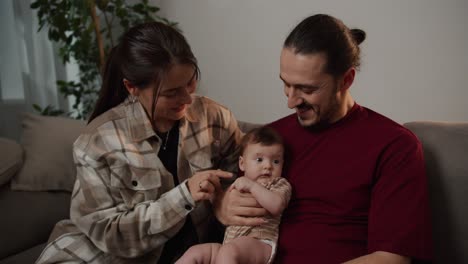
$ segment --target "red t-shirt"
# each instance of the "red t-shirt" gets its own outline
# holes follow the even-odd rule
[[[406,128],[373,111],[355,104],[349,113],[341,120],[325,128],[312,130],[303,128],[298,122],[295,113],[271,124],[284,138],[287,149],[284,177],[288,179],[292,186],[293,192],[288,208],[284,211],[280,228],[277,261],[281,263],[339,263],[377,251],[385,251],[407,256],[417,259],[432,259],[432,246],[426,178],[422,147],[417,138]]]

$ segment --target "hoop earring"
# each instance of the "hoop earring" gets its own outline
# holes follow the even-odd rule
[[[137,96],[131,95],[130,98],[130,102],[133,104],[137,102],[138,100]]]
[[[132,115],[133,113],[134,118],[136,118],[135,115],[135,105],[138,101],[138,97],[133,95],[130,95],[130,98],[129,98],[132,110]]]

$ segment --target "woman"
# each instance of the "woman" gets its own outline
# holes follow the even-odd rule
[[[100,97],[87,127],[74,144],[74,155],[77,168],[77,176],[71,202],[70,220],[59,222],[51,235],[51,241],[36,263],[76,262],[95,263],[173,263],[191,245],[209,240],[207,236],[215,230],[208,231],[214,220],[210,202],[221,188],[220,178],[230,178],[236,167],[237,148],[241,135],[236,120],[230,111],[209,99],[193,95],[199,76],[197,62],[185,38],[172,27],[156,22],[136,26],[125,33],[119,45],[113,48],[107,62]]]

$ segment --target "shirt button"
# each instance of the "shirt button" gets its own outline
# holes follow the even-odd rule
[[[135,180],[134,180],[130,183],[132,183],[132,185],[136,187],[138,184],[139,183]]]
[[[187,210],[191,210],[193,208],[189,205],[185,205],[185,209]]]

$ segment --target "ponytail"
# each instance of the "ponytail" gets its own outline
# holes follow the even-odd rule
[[[89,123],[98,116],[121,103],[127,98],[128,92],[123,82],[124,77],[122,71],[120,67],[119,50],[119,46],[112,47],[112,49],[108,57],[104,70],[102,86],[99,95],[95,108],[88,121]]]

